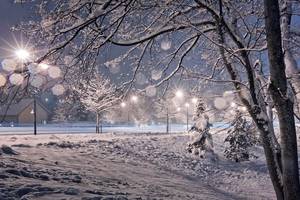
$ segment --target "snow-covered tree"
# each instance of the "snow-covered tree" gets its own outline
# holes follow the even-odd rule
[[[90,112],[86,109],[82,102],[81,102],[77,92],[72,90],[68,90],[63,97],[60,97],[55,107],[54,112],[52,119],[52,121],[57,122],[68,122],[73,121],[71,122],[80,121],[84,121],[89,120],[90,116]]]
[[[96,114],[96,133],[100,133],[100,118],[102,114],[110,109],[117,104],[119,100],[117,90],[116,92],[116,87],[108,80],[110,79],[105,78],[99,74],[95,74],[91,79],[85,80],[81,80],[81,82],[73,89],[79,94],[80,100],[82,103],[86,108],[88,110]],[[102,131],[102,122],[101,124],[101,133]]]
[[[211,133],[209,132],[211,124],[209,122],[209,118],[207,114],[205,113],[206,111],[206,107],[204,102],[202,98],[199,98],[195,110],[194,119],[195,123],[192,127],[190,131],[189,131],[191,135],[191,142],[188,143],[188,147],[187,148],[188,152],[193,153],[197,155],[200,155],[200,157],[204,157],[207,153],[213,154],[214,153],[213,148],[213,141]]]
[[[250,159],[250,157],[256,157],[250,153],[250,149],[249,148],[253,146],[257,143],[257,139],[254,132],[253,133],[253,128],[249,122],[243,117],[242,113],[238,110],[236,110],[235,116],[230,128],[229,129],[227,133],[227,137],[226,137],[224,142],[229,144],[225,147],[224,154],[226,158],[232,160],[236,162],[246,161]]]

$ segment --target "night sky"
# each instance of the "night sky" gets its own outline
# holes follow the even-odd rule
[[[19,23],[19,22],[29,20],[33,12],[31,7],[33,6],[30,4],[24,4],[14,3],[14,0],[0,0],[0,54],[0,59],[9,55],[11,52],[8,51],[10,48],[7,42],[12,45],[16,45],[14,39],[15,37],[18,41],[21,40],[21,36],[17,33],[14,33],[9,29],[13,26]]]

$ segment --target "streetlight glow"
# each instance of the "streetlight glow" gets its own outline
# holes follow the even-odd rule
[[[189,103],[185,103],[185,107],[189,108],[188,107],[191,105]]]
[[[198,101],[199,100],[195,97],[193,98],[192,99],[192,103],[196,104]]]
[[[30,55],[28,51],[24,49],[18,49],[18,51],[17,49],[15,53],[16,55],[19,59],[24,60],[28,59]]]
[[[138,101],[138,97],[135,95],[134,94],[131,98],[131,99],[133,102],[137,102]]]
[[[123,108],[126,107],[126,103],[125,102],[121,102],[120,106]]]
[[[181,109],[179,106],[177,109],[178,112],[182,110]]]
[[[177,90],[179,91],[176,91],[175,95],[177,96],[175,97],[182,98],[184,96],[183,92],[181,90]]]

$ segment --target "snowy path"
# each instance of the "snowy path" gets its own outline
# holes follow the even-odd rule
[[[2,154],[0,164],[0,179],[2,178],[0,186],[0,199],[33,199],[80,199],[84,200],[109,199],[176,199],[180,200],[201,199],[273,199],[274,197],[267,175],[264,171],[266,166],[262,165],[260,171],[256,172],[250,165],[233,165],[220,159],[218,163],[203,160],[199,158],[195,158],[185,153],[183,149],[188,136],[181,134],[168,135],[158,134],[154,135],[146,134],[123,134],[87,135],[82,134],[78,135],[58,135],[26,136],[1,136],[0,144],[11,145],[20,155],[8,155]],[[259,161],[253,167],[260,167]]]

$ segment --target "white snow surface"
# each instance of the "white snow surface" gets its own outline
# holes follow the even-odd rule
[[[258,147],[253,150],[258,158],[248,162],[236,163],[224,159],[223,154],[224,147],[223,142],[225,135],[218,133],[213,134],[215,152],[218,157],[217,161],[197,157],[185,151],[186,144],[189,140],[189,135],[185,133],[166,134],[162,133],[107,133],[103,134],[54,134],[32,136],[26,135],[0,135],[0,145],[8,145],[18,154],[12,155],[2,152],[0,164],[0,199],[46,200],[61,199],[76,199],[85,200],[108,199],[176,199],[180,200],[201,199],[231,199],[251,199],[255,200],[264,199],[275,199],[275,197],[267,171],[262,148]]]

